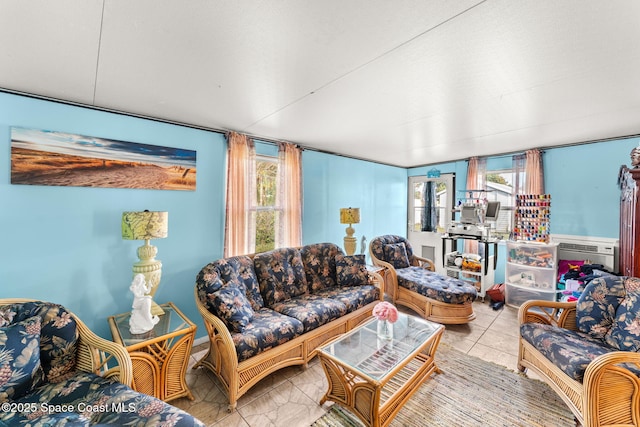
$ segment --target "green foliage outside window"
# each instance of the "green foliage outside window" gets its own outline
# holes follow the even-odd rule
[[[256,230],[255,253],[262,252],[271,250],[275,248],[275,235],[276,217],[279,213],[276,204],[278,165],[277,161],[257,159],[256,164],[256,204],[258,209],[256,213]]]

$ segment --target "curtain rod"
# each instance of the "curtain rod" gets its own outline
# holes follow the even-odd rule
[[[551,146],[532,147],[522,151],[503,152],[486,156],[478,156],[476,157],[492,158],[509,157],[518,154],[524,154],[525,151],[529,149],[538,149],[543,153],[551,149],[563,148],[597,143],[636,138],[640,138],[640,134],[632,134],[630,135],[623,135],[600,139],[569,143]],[[468,162],[470,158],[460,158],[438,163],[429,163],[407,168],[410,169],[424,167],[432,167],[447,163],[454,163],[460,161],[464,161]]]
[[[85,104],[78,102],[59,99],[0,87],[0,93],[6,93],[41,100],[93,110],[153,121],[226,135],[231,130],[208,127],[180,122],[112,109]],[[455,159],[444,162],[423,164],[414,166],[404,167],[377,161],[333,152],[315,148],[296,143],[302,150],[307,150],[357,160],[409,170],[415,168],[434,166],[446,163],[453,163],[459,161],[468,161],[468,158],[463,158]],[[536,147],[544,152],[548,149],[569,147],[574,146],[625,139],[639,138],[640,134],[633,134],[607,138],[596,140],[589,140],[581,142],[570,143],[554,146]],[[278,143],[287,141],[280,141],[269,138],[263,138],[255,135],[244,134],[251,138],[276,145]],[[504,152],[489,156],[481,156],[484,157],[504,157],[524,152],[522,151],[515,151],[511,152]]]

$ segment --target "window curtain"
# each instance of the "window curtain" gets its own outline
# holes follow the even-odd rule
[[[436,200],[436,183],[433,181],[428,181],[424,183],[423,190],[423,206],[421,222],[421,231],[430,232],[435,232],[437,227]]]
[[[253,141],[245,135],[231,132],[227,136],[228,151],[227,156],[227,183],[225,221],[224,257],[247,254],[252,251],[251,240],[255,235],[255,221],[250,221],[251,206],[255,197],[254,193],[255,171],[255,150]]]
[[[486,158],[471,157],[468,162],[467,179],[466,190],[486,190]],[[465,252],[472,253],[477,253],[483,256],[485,255],[479,252],[484,247],[478,245],[477,241],[469,240],[465,240],[464,249],[465,247]],[[464,197],[478,198],[487,196],[485,194],[476,192],[471,194],[467,191]]]
[[[542,157],[542,153],[537,149],[528,150],[523,154],[513,156],[513,168],[516,194],[544,194],[544,178]],[[515,193],[514,195],[513,207],[515,205]]]
[[[278,191],[276,203],[281,209],[281,218],[277,225],[276,234],[276,247],[294,247],[301,246],[302,242],[302,233],[301,229],[302,219],[302,168],[301,155],[302,151],[297,145],[286,143],[279,143],[279,175]]]

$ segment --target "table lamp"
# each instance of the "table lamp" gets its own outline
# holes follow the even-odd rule
[[[162,265],[161,261],[155,259],[157,252],[157,248],[149,243],[150,239],[166,238],[168,234],[168,212],[151,212],[147,210],[141,212],[124,212],[122,215],[122,238],[126,240],[145,240],[145,244],[136,249],[139,261],[133,264],[133,278],[138,274],[142,274],[145,278],[147,284],[151,289],[149,294],[152,298],[156,292],[160,282],[162,270]],[[161,315],[165,313],[157,303],[153,302],[151,308],[151,314],[156,315]]]
[[[356,248],[356,238],[352,236],[356,230],[350,225],[359,223],[360,219],[360,215],[359,208],[340,208],[340,224],[350,224],[346,229],[346,234],[347,234],[344,238],[344,248],[347,255],[354,255]]]

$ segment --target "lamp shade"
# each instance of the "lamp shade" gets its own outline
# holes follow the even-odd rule
[[[340,224],[355,224],[359,223],[360,219],[360,215],[359,208],[347,208],[340,208]]]
[[[122,215],[122,238],[126,240],[148,240],[168,237],[168,212],[151,212],[146,210],[141,212],[124,212]]]

